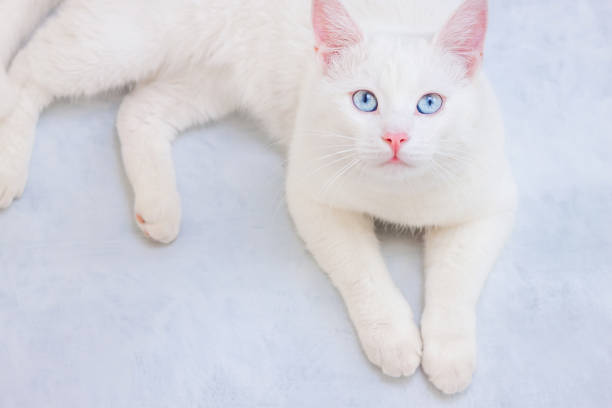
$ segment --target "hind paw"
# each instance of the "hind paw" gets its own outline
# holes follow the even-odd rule
[[[9,126],[9,124],[0,120],[0,209],[5,209],[9,207],[13,201],[22,195],[27,181],[29,159],[28,146],[23,143],[15,143],[14,134],[23,137],[23,133],[22,129]]]
[[[178,193],[175,192],[155,197],[149,197],[138,200],[135,206],[135,216],[137,225],[146,236],[154,241],[166,244],[173,242],[177,238],[180,228],[181,214],[180,199]]]
[[[19,173],[5,172],[3,167],[5,167],[3,163],[0,163],[0,209],[5,209],[9,207],[15,199],[21,197],[25,188],[27,176],[26,172]]]

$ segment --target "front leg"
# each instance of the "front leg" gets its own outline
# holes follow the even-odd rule
[[[288,202],[290,211],[298,231],[310,251],[342,295],[351,319],[356,329],[363,348],[370,361],[381,368],[385,374],[395,377],[412,375],[419,366],[422,346],[418,329],[414,322],[411,309],[392,281],[384,263],[374,231],[373,221],[364,215],[331,208],[313,201],[288,187]]]
[[[492,267],[510,229],[513,219],[513,213],[506,213],[453,227],[432,229],[427,234],[425,240],[425,307],[421,323],[424,346],[423,368],[435,386],[445,393],[450,394],[462,391],[469,386],[475,368],[476,356],[476,322],[475,307],[482,287],[489,271]]]

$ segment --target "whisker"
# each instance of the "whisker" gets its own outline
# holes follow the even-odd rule
[[[326,163],[324,164],[313,171],[311,173],[307,174],[307,178],[312,176],[318,172],[324,169],[332,166],[345,160],[350,159],[355,157],[355,155],[346,155],[331,161],[332,162]]]
[[[326,194],[337,181],[339,179],[344,175],[352,168],[360,162],[360,160],[358,159],[354,159],[353,161],[346,165],[332,178],[326,182],[326,183],[320,191],[321,196],[322,195]]]
[[[315,160],[319,161],[323,160],[348,153],[356,153],[356,150],[353,148],[349,149],[347,149],[325,155]]]
[[[443,181],[448,185],[452,184],[457,178],[457,174],[455,173],[450,169],[434,159],[433,158],[431,162],[439,172],[438,174],[443,177]]]
[[[330,145],[324,144],[326,145],[322,145],[318,146],[319,150],[343,149],[348,149],[350,148],[360,152],[375,152],[379,150],[374,147],[360,146],[356,146],[352,144],[346,144]]]

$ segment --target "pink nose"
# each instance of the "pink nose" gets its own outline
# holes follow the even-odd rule
[[[389,133],[384,134],[383,139],[391,148],[396,157],[401,148],[402,144],[409,141],[409,136],[405,133]]]

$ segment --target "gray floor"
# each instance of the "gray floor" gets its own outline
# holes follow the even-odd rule
[[[0,218],[0,407],[441,407],[612,407],[612,231],[612,3],[608,0],[492,0],[492,17],[486,67],[499,93],[507,120],[509,153],[521,188],[521,206],[516,229],[479,302],[479,368],[470,391],[452,398],[440,396],[419,371],[413,379],[391,380],[384,377],[364,359],[338,296],[303,248],[294,233],[283,202],[283,162],[281,156],[265,145],[246,121],[235,119],[187,134],[177,142],[175,152],[184,207],[184,223],[180,239],[170,247],[157,247],[143,240],[131,222],[131,198],[122,171],[113,125],[119,99],[52,108],[41,119],[27,194]],[[421,310],[420,242],[410,237],[381,233],[384,250],[395,278],[415,309]]]

